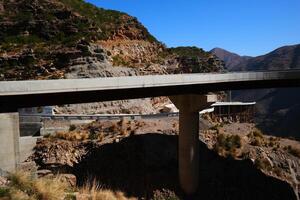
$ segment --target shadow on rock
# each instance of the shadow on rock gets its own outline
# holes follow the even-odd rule
[[[178,170],[177,151],[178,137],[174,136],[157,134],[147,134],[129,137],[124,139],[118,143],[103,145],[92,150],[84,160],[76,165],[73,173],[77,176],[79,186],[89,181],[97,180],[103,186],[115,190],[121,190],[132,196],[151,198],[153,195],[153,191],[163,189],[174,191],[179,197],[183,197],[178,181]],[[277,179],[267,176],[253,166],[252,162],[248,160],[240,161],[227,158],[222,158],[208,148],[200,141],[200,164],[199,173],[200,185],[197,193],[194,199],[206,199],[223,200],[227,199],[234,200],[248,199],[263,200],[270,199],[274,200],[285,199],[297,199],[290,185]]]

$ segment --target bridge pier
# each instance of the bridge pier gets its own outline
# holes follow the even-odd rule
[[[178,149],[179,171],[179,177],[180,185],[184,192],[188,195],[192,195],[197,191],[199,179],[199,111],[205,109],[213,103],[217,101],[216,95],[180,95],[176,96],[171,96],[170,99],[176,106],[179,110],[179,136]]]
[[[7,171],[12,172],[16,170],[19,163],[19,154],[20,156],[19,147],[19,139],[20,135],[19,130],[19,113],[17,112],[14,112],[10,113],[0,113],[0,149],[1,147],[0,154],[0,169]]]

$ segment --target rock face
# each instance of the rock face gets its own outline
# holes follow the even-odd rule
[[[300,127],[296,121],[299,119],[300,101],[299,89],[295,88],[289,88],[285,89],[271,89],[257,90],[235,91],[232,94],[233,99],[239,101],[257,101],[257,112],[258,122],[264,130],[268,133],[283,136],[290,136],[299,137],[298,132],[300,131]],[[300,45],[294,45],[292,46],[287,46],[279,48],[265,55],[251,58],[247,58],[247,60],[240,62],[243,58],[239,58],[235,61],[240,63],[236,65],[229,59],[237,57],[237,55],[230,54],[225,56],[220,51],[213,51],[222,59],[223,55],[228,69],[244,71],[267,70],[277,70],[300,69]]]

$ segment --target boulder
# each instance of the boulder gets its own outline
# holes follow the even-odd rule
[[[0,187],[6,186],[8,182],[7,178],[0,176]]]

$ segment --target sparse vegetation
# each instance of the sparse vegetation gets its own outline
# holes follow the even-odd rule
[[[131,135],[134,135],[135,133],[136,128],[139,127],[143,126],[145,124],[142,122],[135,122],[129,121],[125,118],[117,122],[115,121],[110,122],[109,124],[104,127],[101,123],[95,122],[93,122],[89,124],[81,126],[70,125],[69,130],[70,131],[57,131],[55,134],[51,135],[50,134],[43,136],[46,138],[55,138],[72,141],[94,140],[102,141],[105,136],[105,134],[118,134],[124,137]]]
[[[171,48],[167,49],[168,53],[176,55],[182,62],[185,65],[183,70],[187,71],[190,73],[196,73],[213,72],[217,72],[223,69],[223,62],[215,58],[211,53],[207,52],[200,48],[194,46],[192,47],[181,47]]]
[[[8,177],[10,181],[8,185],[4,187],[0,187],[0,198],[11,200],[70,200],[79,198],[80,199],[103,200],[133,200],[136,198],[127,198],[124,193],[119,191],[113,192],[115,191],[101,189],[95,182],[90,186],[88,184],[81,188],[72,188],[68,186],[68,184],[61,179],[59,175],[53,178],[37,178],[32,175],[28,172],[19,171],[12,174]]]
[[[183,56],[192,58],[196,58],[201,57],[208,56],[211,54],[207,52],[200,48],[194,46],[192,47],[183,47],[169,48],[168,50],[172,53],[174,53],[180,56]]]
[[[229,156],[227,155],[235,156],[236,150],[240,148],[241,148],[242,144],[241,143],[241,139],[239,135],[234,135],[218,134],[216,143],[214,147],[214,148],[219,154]]]
[[[91,20],[102,30],[100,39],[107,39],[118,29],[124,24],[135,27],[141,30],[148,41],[153,42],[157,42],[157,41],[148,31],[144,26],[138,22],[136,18],[130,17],[124,13],[117,11],[111,10],[107,10],[100,8],[97,7],[89,3],[85,2],[81,0],[62,0],[63,3],[68,6],[73,10],[77,12],[81,15],[86,17]]]
[[[125,61],[121,56],[117,55],[112,57],[113,61],[113,65],[116,66],[130,66],[130,63]]]
[[[277,150],[280,146],[280,142],[279,144],[280,138],[274,137],[265,137],[261,131],[256,129],[251,133],[247,135],[250,141],[250,144],[254,146],[259,146],[270,147],[274,149],[272,150]]]
[[[127,198],[123,192],[117,191],[115,192],[110,190],[104,189],[101,188],[96,182],[94,180],[92,184],[87,184],[81,188],[79,188],[79,193],[84,196],[87,195],[89,196],[89,199],[94,200],[135,200],[135,198]]]

